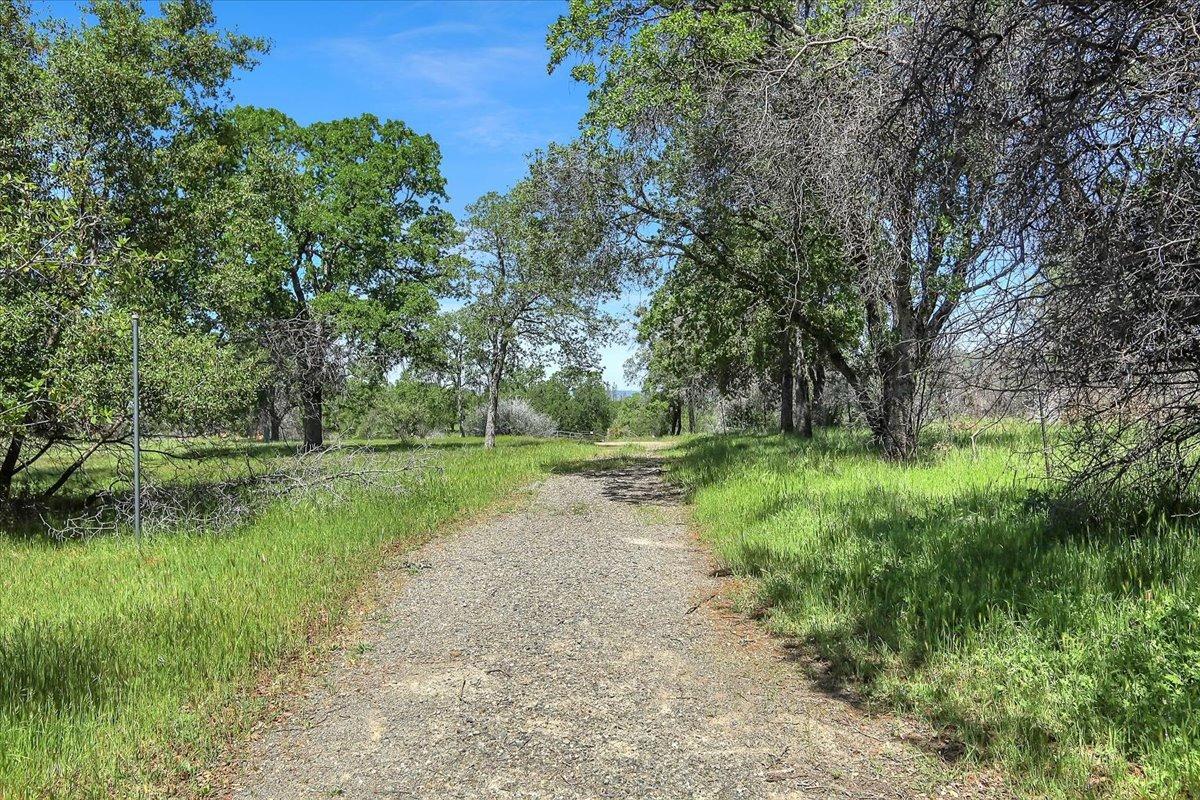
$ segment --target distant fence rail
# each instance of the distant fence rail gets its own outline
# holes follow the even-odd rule
[[[555,438],[564,438],[579,441],[596,441],[604,438],[604,432],[588,431],[567,431],[557,430],[554,435]]]

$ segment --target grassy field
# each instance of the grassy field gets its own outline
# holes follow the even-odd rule
[[[302,503],[279,504],[245,526],[225,535],[165,535],[150,539],[139,552],[126,536],[55,545],[22,532],[0,537],[0,797],[66,796],[75,797],[159,796],[161,787],[204,767],[220,750],[230,725],[236,730],[255,717],[254,684],[321,641],[344,616],[350,599],[390,549],[418,543],[446,522],[483,509],[513,489],[560,464],[588,457],[594,451],[586,445],[508,439],[493,453],[482,452],[475,440],[448,440],[427,450],[433,462],[406,494],[360,493],[333,507]],[[236,447],[213,458],[238,458]]]
[[[1200,797],[1200,534],[1194,522],[1158,519],[1135,529],[1121,524],[1088,526],[1050,513],[1029,476],[1037,462],[1035,438],[1019,429],[985,435],[974,452],[965,442],[945,441],[911,467],[887,463],[864,451],[858,435],[830,430],[813,442],[775,437],[710,437],[684,444],[673,474],[694,491],[696,523],[724,561],[750,581],[752,599],[776,631],[806,640],[837,676],[857,686],[872,699],[926,716],[966,745],[969,756],[999,761],[1022,788],[1037,796]]]

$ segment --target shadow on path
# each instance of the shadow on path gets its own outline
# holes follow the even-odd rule
[[[555,473],[579,475],[600,483],[602,496],[617,502],[636,505],[673,506],[683,503],[686,496],[683,489],[669,482],[663,477],[662,458],[642,456],[619,456],[598,460],[569,462],[555,469]]]

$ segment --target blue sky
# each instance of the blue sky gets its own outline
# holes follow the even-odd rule
[[[241,76],[232,87],[236,103],[278,108],[302,124],[370,112],[384,118],[400,118],[417,131],[431,134],[441,147],[451,210],[458,216],[466,204],[487,191],[508,189],[523,174],[526,154],[550,141],[567,141],[573,137],[587,101],[586,87],[573,82],[565,72],[547,75],[546,29],[565,8],[565,2],[546,0],[495,2],[252,2],[248,0],[217,0],[214,4],[219,26],[271,39],[271,48],[254,71]],[[625,388],[622,366],[630,347],[620,344],[602,349],[605,380]],[[71,16],[76,10],[73,1],[41,4],[52,15]],[[612,305],[613,312],[623,312],[635,300],[630,297]]]

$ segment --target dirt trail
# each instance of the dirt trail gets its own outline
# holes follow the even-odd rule
[[[845,701],[823,693],[782,657],[783,649],[728,620],[708,602],[720,588],[703,551],[684,526],[682,510],[650,459],[636,465],[552,477],[539,485],[529,506],[443,538],[409,558],[419,567],[389,595],[362,632],[361,643],[339,657],[297,703],[297,711],[258,742],[233,794],[238,798],[824,798],[884,798],[984,795],[981,784],[935,785],[947,769],[907,738],[916,732],[896,720],[868,718]]]

